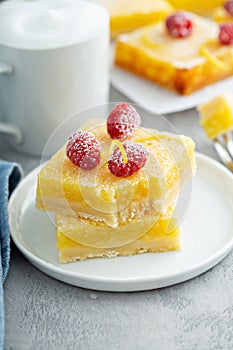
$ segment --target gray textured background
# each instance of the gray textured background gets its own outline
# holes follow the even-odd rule
[[[117,350],[149,349],[180,350],[229,350],[233,350],[233,253],[229,254],[221,263],[206,273],[187,282],[170,287],[146,292],[128,293],[112,293],[91,291],[67,285],[51,278],[33,267],[12,244],[11,268],[5,284],[6,324],[6,350],[78,349],[83,350],[89,349],[100,350],[110,349]],[[207,139],[198,124],[198,116],[195,110],[170,115],[168,119],[173,123],[180,133],[184,133],[190,136],[195,140],[198,151],[217,159],[211,143]],[[39,159],[19,154],[9,149],[0,136],[0,157],[10,161],[16,161],[20,163],[26,173],[39,164]],[[111,100],[116,101],[128,100],[112,89],[111,94]]]

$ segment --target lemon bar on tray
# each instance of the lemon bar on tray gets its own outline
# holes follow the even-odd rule
[[[210,20],[191,13],[181,11],[175,13],[158,23],[140,28],[130,33],[119,35],[116,41],[115,58],[115,64],[120,67],[142,77],[150,80],[176,92],[182,95],[187,95],[201,88],[233,75],[233,37],[227,41],[224,39],[229,38],[229,30],[226,25],[221,27],[216,23]]]

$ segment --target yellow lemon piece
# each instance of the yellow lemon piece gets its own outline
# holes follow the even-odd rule
[[[128,161],[127,155],[125,150],[122,144],[119,140],[114,140],[111,142],[110,149],[109,153],[111,154],[114,148],[117,147],[118,147],[122,155],[123,161],[125,163],[129,162]]]
[[[142,43],[143,44],[148,47],[152,49],[159,49],[157,48],[161,45],[155,42],[155,41],[151,39],[149,35],[151,31],[150,29],[144,29],[141,35],[140,39]]]
[[[217,68],[222,69],[220,70],[225,70],[227,67],[227,65],[219,60],[210,50],[208,47],[208,45],[214,44],[218,43],[215,41],[209,41],[201,46],[200,50],[200,54],[206,58],[207,60]]]
[[[208,138],[213,139],[224,132],[229,131],[227,130],[233,129],[233,95],[226,93],[212,99],[198,107],[199,111],[201,117],[200,124],[203,128]]]

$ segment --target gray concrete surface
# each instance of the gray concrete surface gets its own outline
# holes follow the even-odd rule
[[[146,349],[167,350],[233,350],[233,253],[229,254],[224,260],[211,270],[187,282],[170,287],[151,291],[134,293],[113,293],[92,291],[70,286],[55,280],[44,274],[31,265],[12,243],[11,266],[5,285],[6,341],[6,350],[71,350],[75,349],[80,350],[136,350]],[[198,123],[198,116],[195,110],[170,115],[168,118],[180,132],[189,135],[195,140],[198,151],[217,159],[212,145],[206,138]],[[38,158],[28,157],[11,150],[4,142],[0,135],[0,157],[10,161],[20,162],[26,174],[40,162]],[[117,101],[128,100],[112,89],[111,100]]]

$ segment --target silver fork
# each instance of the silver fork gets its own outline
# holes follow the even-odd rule
[[[225,166],[227,166],[233,173],[233,130],[231,131],[229,131],[218,136],[213,140],[215,149],[218,154],[219,157]]]

